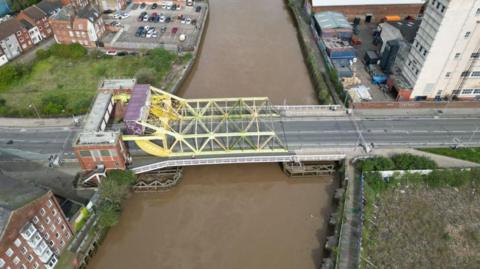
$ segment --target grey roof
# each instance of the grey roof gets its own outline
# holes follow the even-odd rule
[[[410,43],[414,43],[413,42],[420,26],[421,20],[403,20],[405,21],[401,21],[389,22],[387,23],[398,29],[401,33],[404,39]]]
[[[62,5],[61,0],[44,0],[40,2],[35,5],[49,16],[50,16],[58,12],[62,7]]]
[[[321,29],[331,29],[344,28],[351,29],[353,28],[350,24],[345,16],[341,13],[329,11],[325,11],[325,12],[316,13],[315,12],[314,17]]]
[[[136,84],[136,79],[107,79],[100,81],[98,88],[101,90],[107,90],[126,89],[133,89],[133,88]]]
[[[74,15],[74,10],[73,6],[69,5],[65,6],[57,13],[51,17],[52,19],[57,20],[63,20],[70,21]]]
[[[83,130],[86,131],[98,131],[103,120],[104,120],[104,116],[109,106],[112,102],[112,93],[99,92],[96,97],[93,105],[87,117]]]
[[[12,18],[0,23],[0,40],[2,40],[13,34],[14,34],[18,31],[21,31],[23,28],[22,24],[16,19],[14,18]]]
[[[0,235],[2,235],[5,228],[8,223],[9,218],[11,213],[15,210],[22,207],[32,201],[36,199],[45,194],[47,190],[25,182],[21,180],[14,179],[5,175],[0,172]]]
[[[77,15],[78,18],[82,18],[90,20],[92,22],[96,21],[100,16],[100,12],[98,10],[91,6],[87,6],[79,11]]]
[[[21,21],[20,19],[20,22],[23,26],[24,27],[29,30],[33,28],[34,26],[27,21],[22,19]]]
[[[40,20],[46,17],[47,17],[47,13],[43,11],[39,8],[37,6],[33,5],[23,10],[24,13],[30,18],[36,21]]]

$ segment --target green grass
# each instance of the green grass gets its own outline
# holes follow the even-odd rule
[[[67,249],[65,249],[63,253],[60,255],[59,260],[55,267],[55,269],[74,269],[74,267],[72,264],[74,257],[75,259],[75,254]]]
[[[150,74],[149,82],[157,86],[161,84],[165,75],[171,70],[172,64],[177,60],[181,63],[183,59],[178,59],[176,55],[161,49],[157,49],[144,56],[107,57],[97,53],[90,55],[83,56],[79,59],[65,58],[51,55],[44,59],[36,60],[28,71],[22,72],[17,78],[0,88],[0,100],[5,100],[0,103],[0,116],[35,116],[33,106],[28,107],[32,104],[36,107],[42,116],[70,116],[74,114],[81,114],[87,111],[96,92],[97,84],[101,78],[125,78],[134,77],[140,69]],[[57,98],[61,99],[61,104],[54,104],[47,108],[50,101],[54,103]]]
[[[441,148],[432,148],[430,149],[419,149],[419,150],[435,154],[442,155],[459,159],[480,163],[480,148],[461,148],[457,149]]]

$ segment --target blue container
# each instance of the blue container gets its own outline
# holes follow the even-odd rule
[[[387,80],[387,77],[383,74],[376,74],[372,76],[372,83],[377,84],[385,84]]]
[[[5,15],[7,14],[11,11],[7,2],[5,1],[7,0],[0,0],[0,17]]]

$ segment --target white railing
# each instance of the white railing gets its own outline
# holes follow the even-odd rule
[[[343,109],[341,105],[277,105],[272,107],[278,110],[291,111],[309,111],[313,110],[317,111],[330,110],[334,111]]]
[[[196,159],[174,160],[168,160],[155,163],[133,168],[131,169],[135,174],[139,174],[168,167],[185,166],[211,165],[226,164],[253,163],[264,163],[287,162],[316,161],[335,161],[345,159],[345,154],[333,154],[331,155],[291,155],[269,156],[243,157],[228,157],[208,158]]]

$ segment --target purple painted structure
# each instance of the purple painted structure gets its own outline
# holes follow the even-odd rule
[[[129,134],[138,135],[142,135],[144,131],[144,127],[136,122],[141,120],[148,114],[148,109],[147,102],[149,101],[150,93],[150,85],[146,84],[136,84],[133,88],[131,93],[131,97],[127,106],[124,116],[124,120],[128,135]]]

